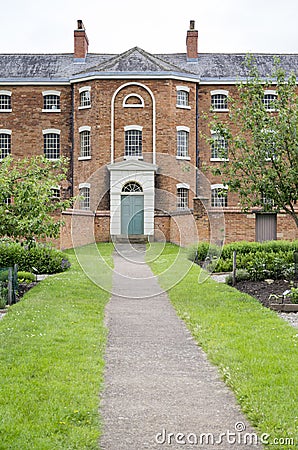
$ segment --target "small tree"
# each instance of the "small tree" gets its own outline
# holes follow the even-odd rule
[[[242,209],[247,211],[253,207],[260,207],[264,210],[277,212],[282,210],[291,216],[298,227],[298,212],[295,207],[298,196],[298,109],[297,82],[295,74],[287,75],[286,71],[280,67],[276,60],[275,71],[271,77],[265,80],[261,77],[251,57],[248,59],[249,75],[245,83],[238,84],[238,96],[234,98],[229,98],[229,123],[223,123],[215,116],[211,125],[213,130],[225,139],[228,143],[228,161],[223,160],[227,157],[224,153],[220,169],[216,169],[214,173],[222,176],[223,182],[228,185],[229,189],[238,193]],[[264,89],[273,89],[276,93],[276,97],[272,96],[267,97],[267,104],[264,97]]]
[[[71,200],[65,200],[56,195],[61,184],[65,183],[67,179],[67,172],[68,166],[66,158],[62,158],[56,161],[50,161],[42,157],[34,157],[18,160],[8,156],[1,161],[0,166],[0,235],[15,238],[24,239],[29,241],[38,238],[46,238],[44,237],[56,238],[59,236],[60,228],[63,223],[60,219],[57,219],[57,215],[70,206]]]

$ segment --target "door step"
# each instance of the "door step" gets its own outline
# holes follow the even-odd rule
[[[119,235],[115,236],[112,236],[112,241],[116,243],[136,244],[147,244],[149,241],[150,237],[147,235],[128,235],[130,236],[124,235]]]

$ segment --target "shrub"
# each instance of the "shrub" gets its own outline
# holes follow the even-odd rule
[[[208,242],[202,242],[195,246],[190,247],[188,251],[188,258],[192,261],[205,261],[208,256],[211,260],[216,257],[218,258],[221,254],[221,248],[213,244],[209,244]]]
[[[49,245],[36,244],[30,247],[17,242],[5,242],[0,244],[0,267],[13,267],[16,263],[20,271],[25,271],[30,272],[34,266],[38,273],[42,274],[46,273],[50,274],[64,271],[70,267],[70,263],[66,257],[61,251],[57,250]]]
[[[246,281],[250,279],[250,275],[248,272],[248,271],[241,269],[237,270],[236,271],[236,282]],[[225,283],[226,281],[226,284],[232,285],[233,279],[232,274],[229,274],[226,278]]]
[[[0,282],[0,309],[6,308],[4,307],[6,306],[8,299],[8,289],[5,283]]]
[[[36,278],[35,279],[35,275],[29,272],[23,271],[19,271],[18,274],[18,282],[21,283],[29,283],[27,284],[34,282]]]
[[[287,241],[270,241],[261,243],[257,242],[247,242],[243,241],[224,245],[222,249],[214,245],[210,245],[206,242],[198,244],[198,246],[191,249],[191,253],[194,260],[198,262],[205,261],[208,255],[211,261],[206,268],[208,271],[227,272],[232,271],[233,265],[233,252],[237,251],[237,269],[241,269],[246,270],[252,280],[257,281],[261,281],[267,278],[277,279],[282,278],[289,280],[293,279],[295,270],[294,263],[294,252],[298,252],[298,241],[291,242]],[[196,260],[193,255],[197,255]]]
[[[298,304],[298,288],[291,287],[291,291],[289,295],[290,298],[292,303],[297,304]]]

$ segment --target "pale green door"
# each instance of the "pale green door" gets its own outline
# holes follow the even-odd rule
[[[144,195],[121,195],[121,234],[128,235],[140,235],[144,234]]]

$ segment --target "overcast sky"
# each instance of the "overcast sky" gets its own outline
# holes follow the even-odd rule
[[[121,53],[136,45],[151,53],[172,53],[185,52],[185,39],[190,20],[195,20],[199,35],[199,52],[235,52],[298,53],[298,0],[185,0],[177,3],[173,0],[149,0],[145,2],[133,0],[53,0],[48,1],[38,0],[1,0],[0,53],[71,53],[73,49],[73,31],[76,27],[76,19],[83,19],[89,39],[89,52],[98,53]]]

